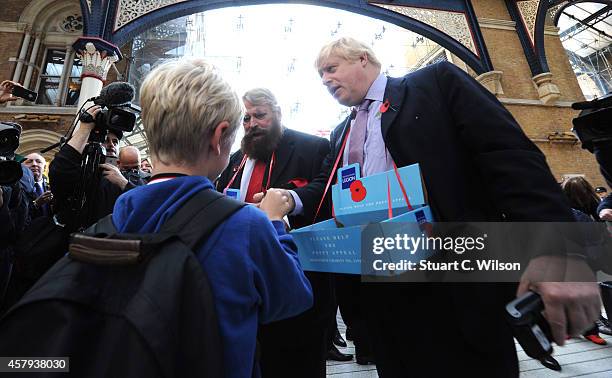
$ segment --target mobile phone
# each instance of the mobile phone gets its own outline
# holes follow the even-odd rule
[[[114,166],[117,166],[117,162],[118,158],[116,157],[109,156],[105,156],[105,163],[110,164]]]
[[[14,96],[22,98],[32,102],[35,102],[37,98],[37,93],[33,91],[27,89],[21,86],[15,85],[13,87],[12,93]]]

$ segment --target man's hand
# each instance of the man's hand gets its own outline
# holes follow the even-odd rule
[[[288,197],[289,205],[290,207],[288,211],[285,215],[287,215],[293,211],[295,207],[295,203],[293,197],[289,191],[284,189],[280,189],[273,188],[268,190],[273,190],[280,191],[283,195]],[[260,203],[264,197],[264,193],[255,193],[253,197],[254,205],[259,206]]]
[[[123,190],[125,190],[128,180],[123,176],[118,168],[110,164],[100,164],[100,168],[102,169],[102,174],[107,180],[116,185]]]
[[[564,345],[567,335],[576,336],[592,326],[599,317],[601,309],[599,289],[593,272],[583,259],[563,256],[540,256],[531,260],[522,278],[517,292],[517,296],[524,294],[528,289],[540,294],[544,304],[544,316],[550,324],[554,341],[560,346]]]
[[[12,95],[12,91],[14,86],[20,86],[20,84],[12,81],[6,80],[1,82],[0,85],[0,103],[5,103],[10,101],[14,101],[18,99],[18,97]]]
[[[270,220],[283,220],[283,217],[291,211],[291,203],[293,202],[291,196],[287,191],[280,189],[269,189],[259,204],[259,208],[266,213]]]
[[[95,126],[95,122],[80,122],[78,129],[75,130],[71,138],[66,143],[72,147],[80,153],[83,153],[85,147],[89,138],[91,132]],[[86,111],[92,116],[95,120],[96,116],[100,111],[100,106],[95,105]]]
[[[603,220],[608,221],[612,221],[612,209],[604,209],[599,212],[599,217]]]
[[[50,203],[53,198],[53,195],[51,191],[45,191],[43,194],[34,200],[35,206],[38,208],[45,204]]]

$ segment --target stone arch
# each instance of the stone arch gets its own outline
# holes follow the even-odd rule
[[[22,132],[20,139],[20,145],[16,152],[19,154],[24,156],[31,153],[39,151],[49,146],[58,142],[63,135],[60,134],[53,131],[41,129],[31,129]],[[54,156],[59,150],[57,147],[43,154],[48,163],[52,160]]]
[[[81,14],[81,9],[78,1],[74,0],[57,0],[53,1],[39,0],[34,0],[25,8],[20,17],[19,22],[24,23],[30,26],[34,32],[60,32],[57,26],[54,22],[67,13],[72,13]]]

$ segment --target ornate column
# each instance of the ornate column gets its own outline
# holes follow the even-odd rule
[[[14,74],[12,80],[18,82],[20,79],[24,61],[28,50],[31,37],[30,30],[26,29],[24,38],[18,58],[17,63]]]
[[[73,64],[73,50],[71,45],[66,45],[66,51],[64,61],[64,65],[61,76],[59,84],[59,94],[56,100],[56,106],[62,106],[63,102],[63,98],[66,96],[67,79],[70,75],[70,71],[72,70]]]
[[[503,73],[502,71],[490,71],[482,74],[476,77],[475,79],[488,90],[494,95],[498,96],[499,95],[503,95],[504,93],[501,82],[501,80]]]
[[[121,53],[118,47],[102,39],[94,37],[80,37],[72,46],[82,61],[81,88],[78,103],[79,108],[90,98],[97,96],[102,88],[108,72],[113,63],[119,61],[122,57]]]
[[[27,70],[26,75],[24,79],[23,84],[26,88],[31,88],[30,83],[32,76],[33,70],[36,65],[36,61],[40,47],[42,36],[40,33],[36,33],[35,40],[33,47],[30,57]]]
[[[546,105],[552,105],[558,100],[561,95],[557,85],[552,82],[553,78],[553,74],[549,72],[545,72],[540,74],[533,77],[532,79],[536,87],[540,101]]]
[[[552,105],[560,96],[560,92],[558,86],[552,82],[552,74],[549,70],[544,47],[544,25],[547,11],[551,3],[543,0],[506,0],[507,7],[512,20],[516,22],[516,28],[519,38],[532,73],[532,79],[538,92],[538,96],[541,102],[546,105]]]

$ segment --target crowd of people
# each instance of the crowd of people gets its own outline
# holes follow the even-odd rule
[[[86,229],[110,213],[117,232],[129,234],[154,233],[198,192],[216,190],[253,205],[242,207],[222,222],[193,252],[210,282],[221,339],[224,377],[253,377],[326,377],[326,359],[349,360],[354,357],[340,352],[335,345],[346,345],[335,324],[338,308],[347,327],[346,337],[354,341],[356,363],[375,364],[379,377],[519,376],[518,364],[513,335],[502,314],[507,303],[530,289],[541,295],[554,341],[562,346],[568,337],[583,334],[593,342],[605,343],[596,332],[612,333],[606,319],[602,317],[600,296],[594,273],[582,257],[565,256],[576,269],[589,270],[593,278],[590,282],[540,282],[534,278],[542,266],[556,267],[559,256],[533,255],[520,283],[363,283],[358,275],[303,271],[290,231],[333,217],[328,188],[338,168],[358,162],[362,178],[419,162],[434,219],[440,222],[563,222],[612,220],[612,207],[602,206],[595,190],[582,178],[566,179],[560,188],[541,153],[499,101],[464,71],[447,62],[434,64],[400,78],[386,77],[381,71],[381,63],[368,45],[351,38],[341,38],[323,46],[314,64],[329,95],[341,105],[354,108],[352,115],[331,131],[330,141],[285,127],[277,99],[269,89],[255,88],[239,97],[219,72],[204,59],[188,58],[163,63],[149,73],[140,89],[140,104],[150,157],[143,159],[135,146],[119,147],[122,131],[109,129],[103,144],[106,162],[100,164],[83,207],[74,197],[80,182],[83,153],[101,107],[88,107],[77,129],[48,166],[43,156],[37,153],[26,155],[22,180],[1,188],[0,213],[4,245],[0,244],[2,311],[7,311],[35,281],[19,286],[10,282],[20,274],[15,240],[28,238],[38,217],[65,235]],[[12,101],[11,81],[0,84],[0,102]],[[245,131],[239,151],[229,154],[240,126]]]

